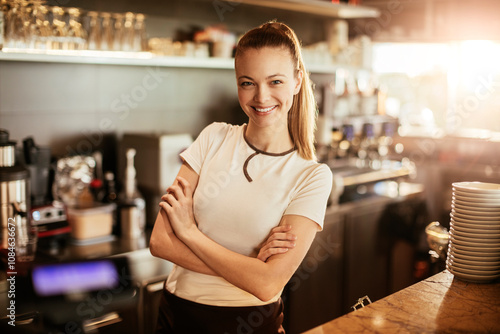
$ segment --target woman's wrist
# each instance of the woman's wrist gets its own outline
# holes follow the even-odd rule
[[[183,228],[183,229],[178,232],[178,238],[186,244],[188,245],[191,239],[195,238],[198,233],[201,233],[196,225],[197,224],[193,224],[188,227]]]

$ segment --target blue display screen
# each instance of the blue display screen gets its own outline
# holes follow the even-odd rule
[[[119,283],[119,276],[116,268],[113,262],[108,260],[96,261],[70,263],[45,265],[33,268],[32,275],[33,286],[36,293],[40,296],[50,296],[77,293],[81,293],[106,289],[111,289],[117,287]]]

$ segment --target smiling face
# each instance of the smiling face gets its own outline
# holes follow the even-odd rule
[[[253,48],[248,49],[238,56],[235,66],[238,89],[238,96],[240,105],[249,118],[249,127],[270,128],[274,130],[287,130],[288,125],[287,120],[288,112],[292,106],[293,96],[299,92],[301,80],[301,71],[297,76],[290,52],[285,48],[265,47],[257,49]]]

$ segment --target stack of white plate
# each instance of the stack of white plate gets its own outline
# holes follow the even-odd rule
[[[500,184],[477,182],[460,182],[451,184],[453,192],[448,249],[448,254],[446,264],[447,269],[458,278],[470,282],[490,282],[500,278]]]

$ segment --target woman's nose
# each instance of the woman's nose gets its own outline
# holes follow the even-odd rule
[[[264,86],[259,86],[256,90],[255,94],[254,99],[256,102],[261,102],[261,103],[266,101],[269,99],[270,93],[268,87]]]

